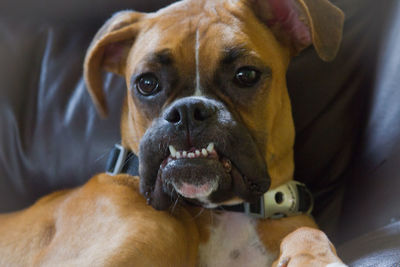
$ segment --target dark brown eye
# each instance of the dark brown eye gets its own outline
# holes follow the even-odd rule
[[[237,71],[235,75],[234,80],[236,84],[242,87],[249,87],[253,86],[259,81],[260,77],[260,72],[257,70],[251,67],[242,67],[237,70]]]
[[[152,74],[144,74],[137,79],[136,86],[139,93],[145,96],[148,96],[156,93],[159,89],[159,82],[156,76]]]

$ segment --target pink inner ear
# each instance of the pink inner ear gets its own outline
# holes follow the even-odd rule
[[[119,65],[121,60],[123,59],[126,47],[126,43],[122,42],[115,42],[117,43],[112,43],[107,45],[105,48],[104,55],[104,59],[106,62],[106,64],[109,64],[113,66],[117,66]]]
[[[312,38],[310,29],[308,25],[300,19],[300,10],[292,0],[258,0],[261,1],[268,1],[271,11],[273,17],[267,22],[268,26],[273,26],[276,24],[280,24],[283,30],[287,32],[293,40],[301,45],[307,46],[312,43]]]

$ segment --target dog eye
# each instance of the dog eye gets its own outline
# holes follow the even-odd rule
[[[242,87],[249,87],[253,86],[259,81],[260,77],[260,72],[257,70],[251,67],[242,67],[237,70],[237,71],[234,77],[234,82],[238,85]]]
[[[152,74],[144,74],[139,77],[136,82],[136,86],[139,93],[145,96],[148,96],[156,93],[159,89],[159,82],[156,76]]]

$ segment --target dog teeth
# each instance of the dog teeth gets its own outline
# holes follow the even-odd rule
[[[176,153],[177,153],[176,149],[171,145],[169,147],[170,153],[172,157],[176,157]]]
[[[214,143],[209,143],[209,145],[208,145],[206,150],[210,153],[214,150]]]
[[[170,156],[168,160],[168,162],[169,162],[174,159],[188,158],[192,159],[195,158],[204,157],[215,156],[216,152],[214,148],[214,143],[212,142],[205,148],[193,150],[189,150],[192,152],[181,150],[183,151],[177,151],[175,147],[173,145],[169,145]]]

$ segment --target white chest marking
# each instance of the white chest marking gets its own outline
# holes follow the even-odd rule
[[[230,212],[227,212],[220,215],[215,215],[213,227],[211,229],[210,238],[207,243],[200,245],[199,252],[199,257],[200,267],[211,267],[215,266],[222,267],[226,266],[230,267],[241,266],[271,266],[276,256],[270,252],[266,250],[259,238],[256,229],[256,224],[255,220],[243,214]]]

